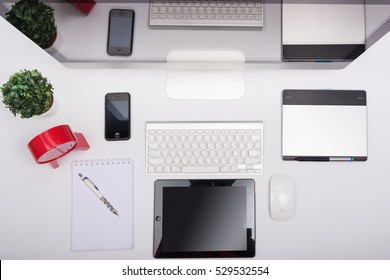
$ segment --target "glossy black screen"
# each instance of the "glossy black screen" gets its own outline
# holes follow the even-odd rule
[[[132,15],[122,16],[117,15],[119,16],[112,16],[111,18],[109,34],[109,45],[113,47],[130,47],[131,45],[132,31],[133,33],[132,28],[133,20]]]
[[[105,138],[108,140],[113,140],[130,139],[130,122],[129,118],[130,114],[129,109],[130,111],[129,100],[130,96],[126,93],[121,94],[110,94],[106,96],[105,113]]]
[[[163,237],[162,252],[174,252],[241,251],[247,250],[247,240],[246,217],[247,206],[246,203],[246,188],[218,187],[201,186],[188,188],[166,187],[163,191],[163,222],[162,233]]]

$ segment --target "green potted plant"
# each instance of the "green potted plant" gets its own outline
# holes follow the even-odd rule
[[[11,6],[11,10],[6,15],[6,19],[14,26],[41,47],[45,49],[53,45],[57,35],[57,29],[55,24],[54,9],[38,0],[22,0]]]
[[[3,102],[15,116],[18,114],[23,118],[29,118],[36,115],[40,115],[48,111],[53,104],[54,99],[53,94],[53,87],[46,77],[43,77],[41,73],[35,69],[33,70],[22,70],[13,74],[5,84],[0,88],[3,95]]]

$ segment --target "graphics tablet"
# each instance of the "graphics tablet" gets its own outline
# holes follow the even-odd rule
[[[283,90],[282,121],[282,154],[284,160],[315,161],[367,161],[367,113],[366,92],[362,90]]]
[[[365,51],[365,0],[302,0],[283,0],[282,11],[282,59],[285,61],[316,61],[321,62],[344,61],[350,61],[356,58]]]
[[[155,185],[154,228],[154,240],[153,253],[155,258],[187,258],[204,257],[208,258],[215,257],[221,258],[230,257],[255,257],[255,203],[254,180],[248,179],[228,179],[226,180],[156,180]]]

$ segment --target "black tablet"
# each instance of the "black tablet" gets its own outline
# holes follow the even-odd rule
[[[349,61],[355,59],[365,51],[365,0],[283,0],[282,11],[282,59],[285,61],[314,61],[318,62]]]
[[[154,240],[153,253],[155,258],[187,258],[204,257],[208,258],[215,257],[219,258],[232,257],[255,257],[255,184],[253,179],[228,179],[226,180],[156,180],[155,185],[154,226]]]

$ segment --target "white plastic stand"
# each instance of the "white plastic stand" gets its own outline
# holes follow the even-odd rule
[[[245,63],[245,57],[240,51],[220,50],[177,50],[169,53],[167,57],[168,75],[167,73],[166,90],[167,94],[170,98],[177,99],[207,99],[211,100],[226,99],[238,99],[242,97],[245,91],[243,70]]]

